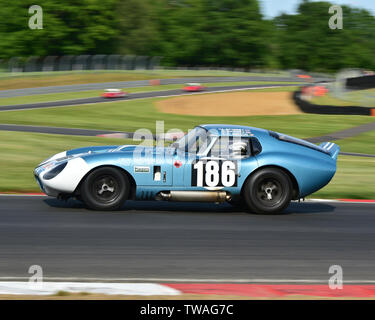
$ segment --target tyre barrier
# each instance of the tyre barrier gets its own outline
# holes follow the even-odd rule
[[[375,109],[365,107],[355,106],[345,106],[345,107],[325,105],[316,105],[302,99],[301,96],[301,90],[300,90],[293,93],[293,99],[296,105],[300,108],[302,112],[306,113],[315,114],[340,115],[358,115],[371,116],[375,116]]]
[[[367,75],[359,77],[349,78],[346,81],[346,88],[350,90],[363,90],[375,88],[375,75]]]

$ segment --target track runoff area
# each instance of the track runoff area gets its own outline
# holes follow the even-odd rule
[[[354,297],[365,298],[375,298],[375,277],[372,268],[375,258],[368,254],[375,239],[373,225],[374,202],[350,199],[334,200],[312,200],[299,204],[294,202],[283,216],[257,216],[234,211],[232,207],[187,204],[182,207],[151,203],[129,203],[118,213],[90,213],[77,202],[62,204],[40,194],[18,195],[2,195],[0,197],[0,212],[3,216],[0,235],[3,258],[9,262],[0,266],[0,294],[31,295],[50,295],[60,291],[115,295],[146,296],[178,296],[183,295],[252,298],[285,298],[293,296],[311,297],[346,298]],[[47,242],[49,246],[42,252],[33,252],[33,258],[45,272],[42,284],[26,282],[31,279],[25,275],[24,261],[29,260],[31,247],[43,247]],[[150,97],[177,95],[181,92],[153,92]],[[16,106],[19,110],[51,106],[41,104]],[[228,91],[243,90],[248,90],[247,86],[238,88],[231,87]],[[15,241],[11,241],[11,234],[23,234]],[[211,89],[213,93],[228,90],[220,87]],[[93,237],[93,231],[100,233],[102,237]],[[346,275],[340,279],[340,270]],[[280,87],[272,85],[256,87]],[[29,208],[27,215],[23,208]],[[102,256],[108,257],[104,263]]]

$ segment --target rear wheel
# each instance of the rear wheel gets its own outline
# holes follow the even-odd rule
[[[264,214],[273,214],[282,212],[290,203],[292,196],[292,184],[288,175],[281,170],[273,168],[268,168],[260,170],[251,176],[246,183],[243,194],[245,200],[248,207],[252,212]]]
[[[81,197],[84,203],[90,208],[94,210],[102,210],[107,211],[120,209],[129,196],[130,184],[128,178],[118,169],[110,167],[102,167],[91,172],[84,181],[81,187]]]

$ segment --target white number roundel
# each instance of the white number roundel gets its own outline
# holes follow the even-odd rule
[[[196,171],[196,186],[201,187],[205,186],[212,187],[216,187],[220,185],[226,187],[231,187],[236,185],[236,164],[231,161],[217,162],[219,161],[209,161],[206,163],[202,161],[198,161],[193,167],[194,171]]]

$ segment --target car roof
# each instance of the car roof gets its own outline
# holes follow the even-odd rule
[[[121,89],[105,89],[106,92],[121,92]]]
[[[236,125],[216,124],[207,124],[206,125],[202,125],[198,126],[201,127],[209,131],[210,131],[211,134],[219,136],[256,136],[259,134],[267,132],[267,130],[254,127]]]
[[[198,83],[186,83],[187,86],[199,86],[202,84]]]

